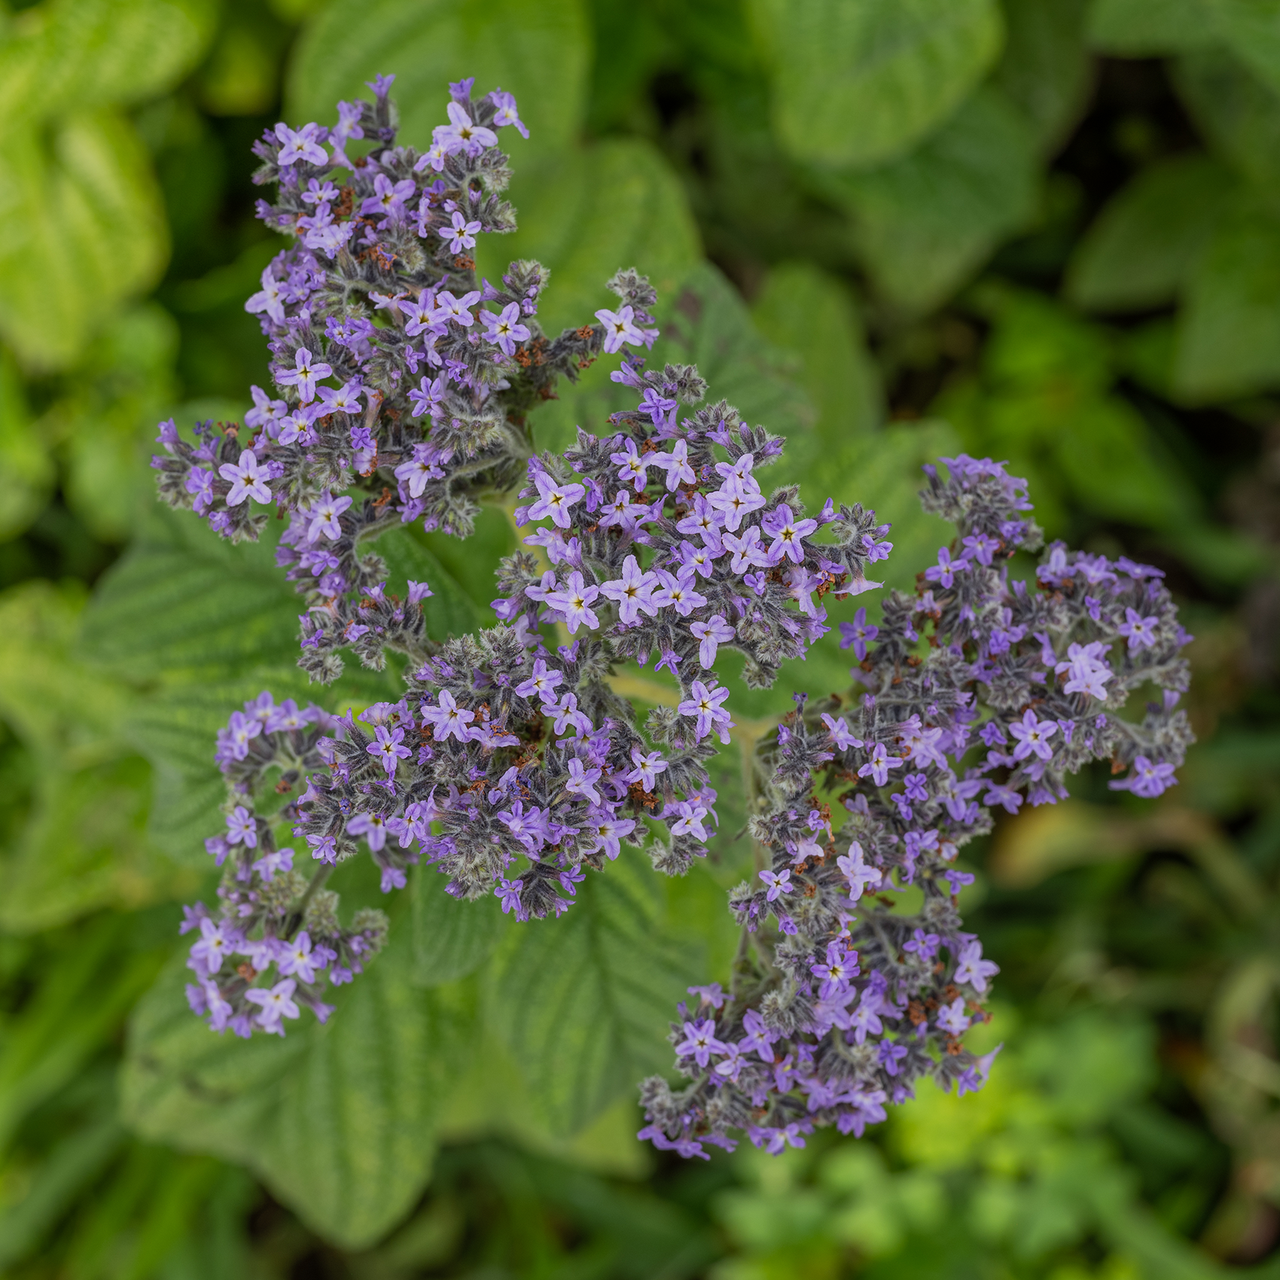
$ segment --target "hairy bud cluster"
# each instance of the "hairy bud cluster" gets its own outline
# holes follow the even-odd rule
[[[997,966],[983,958],[980,940],[962,930],[958,894],[974,877],[954,866],[960,847],[992,828],[991,810],[1052,803],[1067,796],[1063,778],[1093,760],[1108,759],[1126,777],[1110,785],[1153,797],[1172,784],[1192,734],[1178,703],[1188,668],[1177,652],[1187,641],[1158,569],[1049,547],[1030,584],[1009,575],[1012,555],[1041,545],[1023,483],[997,464],[964,456],[946,460],[947,479],[929,466],[924,506],[958,525],[958,536],[919,577],[915,595],[892,592],[879,626],[867,624],[865,609],[842,627],[842,646],[855,650],[855,692],[813,702],[800,695],[757,762],[761,810],[749,823],[762,863],[756,881],[731,891],[730,906],[755,943],[736,966],[728,994],[717,985],[689,989],[701,999],[671,1030],[679,1069],[690,1083],[675,1091],[658,1077],[642,1086],[649,1139],[687,1155],[705,1155],[704,1142],[733,1147],[729,1131],[742,1128],[755,1144],[776,1151],[826,1123],[859,1135],[925,1076],[962,1093],[980,1088],[995,1053],[976,1058],[961,1044],[965,1030],[988,1017],[981,1004]],[[1139,723],[1119,715],[1130,694],[1146,684],[1163,692]],[[923,895],[919,911],[904,913],[894,897],[914,888]]]
[[[306,598],[299,663],[319,682],[336,678],[345,646],[378,669],[389,649],[408,654],[404,696],[340,718],[263,695],[232,715],[215,753],[229,786],[225,831],[206,842],[224,873],[220,916],[190,908],[192,1007],[220,1031],[281,1033],[303,1003],[325,1019],[324,984],[348,981],[383,942],[386,917],[362,911],[343,929],[328,871],[365,848],[387,892],[404,886],[409,865],[433,866],[458,900],[494,893],[520,923],[568,912],[587,870],[604,870],[625,842],[647,850],[657,871],[680,875],[701,855],[718,820],[706,765],[735,728],[714,668],[726,649],[740,653],[745,682],[762,688],[830,631],[823,599],[871,590],[868,570],[892,550],[873,511],[827,503],[809,517],[795,485],[765,493],[758,478],[784,445],[723,402],[702,404],[707,386],[690,365],[650,370],[630,351],[613,375],[639,402],[560,456],[534,452],[526,413],[598,354],[653,345],[654,290],[633,270],[611,280],[620,307],[548,341],[535,320],[546,272],[535,263],[513,263],[500,288],[474,278],[474,236],[514,228],[496,128],[523,127],[508,93],[475,100],[461,81],[426,153],[396,146],[389,77],[377,78],[374,103],[340,104],[336,128],[277,126],[256,148],[279,199],[259,213],[300,242],[275,260],[247,308],[263,315],[279,400],[255,388],[249,438],[202,423],[192,445],[163,423],[160,492],[231,538],[256,537],[266,519],[252,504],[276,504],[291,520],[278,559]],[[1188,681],[1175,609],[1156,569],[1050,547],[1029,581],[1011,573],[1014,554],[1041,547],[1024,485],[996,463],[961,456],[927,471],[924,505],[959,529],[911,594],[890,593],[877,626],[862,609],[840,628],[856,687],[797,705],[755,750],[750,825],[757,875],[728,896],[744,937],[727,992],[712,982],[671,1029],[683,1086],[644,1082],[645,1138],[692,1156],[740,1131],[774,1152],[824,1123],[858,1135],[927,1075],[963,1093],[981,1086],[990,1064],[962,1046],[997,969],[959,917],[959,848],[992,827],[992,810],[1057,802],[1067,775],[1100,758],[1124,775],[1111,786],[1154,797],[1170,785],[1192,735],[1177,702]],[[468,534],[480,497],[513,494],[525,548],[498,566],[497,626],[438,644],[427,637],[428,584],[410,581],[405,601],[387,593],[383,561],[360,546],[398,522]],[[619,666],[651,660],[679,685],[674,704],[641,715],[615,688]],[[1147,683],[1163,692],[1140,722],[1120,716],[1128,695]],[[283,836],[304,842],[315,871],[303,877]],[[895,906],[909,890],[921,901],[911,914]]]

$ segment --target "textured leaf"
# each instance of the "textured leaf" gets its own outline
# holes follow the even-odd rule
[[[994,0],[753,0],[752,8],[761,54],[771,68],[775,127],[781,141],[797,158],[829,166],[871,166],[901,155],[945,120],[961,103],[999,56],[1003,35],[1001,12]]]
[[[215,0],[46,0],[8,22],[4,43],[0,45],[0,116],[10,125],[20,118],[58,115],[70,107],[134,103],[152,97],[178,82],[196,64],[212,36],[218,12]]]
[[[432,987],[467,976],[487,960],[512,922],[503,918],[498,899],[491,895],[475,901],[458,901],[445,892],[445,879],[429,868],[419,867],[414,873],[412,890],[413,980],[421,986]]]
[[[660,294],[669,290],[700,258],[698,234],[679,181],[661,154],[648,143],[632,139],[604,141],[582,151],[573,151],[535,167],[517,168],[509,195],[518,212],[519,228],[512,236],[486,237],[477,248],[479,270],[496,280],[511,260],[535,258],[551,270],[551,284],[540,299],[539,318],[548,333],[594,321],[595,310],[617,304],[604,285],[618,269],[633,266],[648,276]]]
[[[239,673],[247,663],[292,665],[296,656],[299,599],[274,562],[274,540],[280,531],[274,521],[268,523],[268,534],[259,543],[228,544],[189,512],[177,512],[155,503],[134,546],[102,579],[87,615],[83,646],[87,658],[127,678],[139,681],[186,677],[203,681]]]
[[[25,363],[42,366],[63,365],[77,355],[92,331],[126,295],[150,285],[159,275],[168,252],[162,202],[143,145],[128,121],[104,109],[69,116],[48,136],[32,126],[5,129],[0,146],[0,335]]]
[[[1173,67],[1173,82],[1191,117],[1214,151],[1244,176],[1263,186],[1274,186],[1280,179],[1280,98],[1227,50],[1213,49],[1179,58]]]
[[[1234,183],[1229,172],[1209,157],[1195,153],[1167,160],[1143,171],[1113,198],[1079,242],[1069,266],[1067,292],[1073,302],[1087,309],[1106,311],[1139,310],[1172,302],[1230,201]]]
[[[1093,76],[1091,61],[1083,39],[1087,0],[1003,0],[1007,37],[1003,53],[993,79],[1019,109],[1030,124],[1041,154],[1052,153],[1065,139],[1086,106]]]
[[[386,560],[388,572],[388,590],[403,597],[407,591],[406,583],[410,579],[427,582],[434,594],[424,604],[428,633],[433,639],[442,640],[471,632],[484,624],[470,596],[444,568],[436,557],[424,546],[418,529],[401,528],[384,533],[372,546],[374,550]]]
[[[799,377],[818,415],[812,431],[817,441],[833,446],[876,429],[883,414],[877,372],[867,352],[861,324],[852,299],[844,284],[809,263],[784,264],[771,271],[751,310],[760,333],[780,350],[788,351],[799,361]]]
[[[512,1051],[539,1107],[554,1131],[571,1132],[582,1127],[647,1072],[668,1070],[671,1058],[664,1031],[697,966],[693,951],[676,943],[665,928],[664,885],[635,850],[627,850],[601,874],[590,874],[578,888],[578,899],[564,917],[528,923],[511,930],[489,970],[486,1006],[488,1023]]]
[[[247,1042],[215,1034],[191,1015],[181,991],[186,973],[177,957],[133,1015],[121,1088],[124,1117],[141,1136],[189,1150],[205,1150],[250,1166],[280,1198],[321,1235],[348,1248],[363,1248],[378,1239],[408,1211],[426,1183],[434,1150],[433,1135],[442,1087],[462,1062],[471,1014],[458,992],[424,992],[411,985],[407,931],[396,926],[386,948],[355,983],[334,995],[337,1011],[323,1027],[308,1015],[281,1040],[261,1035]]]
[[[501,136],[519,166],[525,156],[559,152],[576,139],[584,112],[589,55],[589,36],[582,4],[575,0],[546,4],[533,0],[496,0],[482,5],[460,0],[339,0],[324,7],[304,30],[291,62],[286,98],[289,119],[332,122],[337,101],[367,94],[363,84],[379,73],[397,75],[394,94],[400,110],[402,142],[425,150],[434,127],[447,121],[448,83],[474,75],[478,94],[500,87],[514,93],[531,136],[527,143],[508,128]]]
[[[847,205],[854,217],[860,257],[878,289],[892,302],[909,311],[924,311],[940,303],[979,266],[1005,236],[1025,224],[1034,211],[1037,176],[1033,140],[1028,127],[1003,95],[990,88],[975,94],[942,129],[911,154],[876,171],[830,176],[831,193]]]
[[[1216,36],[1210,10],[1211,0],[1092,0],[1088,11],[1087,32],[1090,44],[1100,52],[1127,57],[1161,56],[1216,43]]]
[[[1188,282],[1178,320],[1174,375],[1174,389],[1188,400],[1199,402],[1248,395],[1280,383],[1280,218],[1269,208],[1244,201],[1223,219]]]

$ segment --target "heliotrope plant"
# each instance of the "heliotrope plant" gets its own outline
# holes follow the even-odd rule
[[[271,505],[290,520],[277,557],[303,598],[300,665],[321,684],[341,674],[344,649],[379,670],[391,651],[405,656],[403,697],[340,717],[264,694],[232,714],[215,753],[230,788],[225,830],[205,842],[224,873],[217,911],[188,907],[192,1008],[219,1031],[281,1033],[304,1004],[327,1019],[326,987],[353,980],[387,935],[383,913],[362,910],[343,926],[328,872],[365,848],[379,869],[384,892],[404,887],[410,864],[433,868],[458,900],[495,894],[515,923],[572,911],[577,885],[633,844],[663,873],[681,875],[702,855],[718,821],[707,764],[736,727],[716,663],[731,649],[749,686],[762,688],[830,631],[823,599],[877,588],[867,572],[892,549],[873,511],[827,502],[810,516],[794,485],[765,492],[759,478],[784,444],[724,403],[704,404],[706,385],[691,366],[646,370],[656,296],[642,275],[623,269],[608,283],[618,303],[551,338],[536,319],[547,272],[536,262],[513,262],[498,284],[475,276],[476,236],[514,229],[499,129],[524,130],[512,95],[457,83],[427,151],[398,146],[389,77],[377,78],[373,102],[339,103],[336,127],[276,125],[254,148],[278,197],[259,216],[295,241],[271,263],[246,307],[259,315],[272,355],[273,393],[256,387],[244,427],[203,425],[185,442],[171,420],[161,425],[160,494],[232,540],[259,536]],[[1030,583],[1010,574],[1012,556],[1041,547],[1023,484],[994,462],[961,456],[928,471],[923,504],[958,527],[912,595],[890,592],[876,625],[862,608],[839,632],[856,659],[853,689],[797,703],[754,751],[749,804],[756,877],[729,894],[743,937],[728,983],[694,987],[671,1029],[681,1087],[656,1077],[642,1084],[647,1139],[692,1156],[740,1131],[774,1152],[824,1123],[858,1135],[926,1075],[963,1093],[981,1086],[990,1063],[962,1047],[997,969],[961,924],[959,848],[992,827],[991,810],[1057,802],[1067,774],[1106,758],[1136,795],[1160,795],[1192,738],[1177,699],[1186,686],[1185,637],[1158,570],[1050,546]],[[367,547],[385,530],[412,522],[465,537],[483,501],[509,501],[525,548],[498,565],[494,627],[438,643],[428,636],[429,584],[410,580],[404,599],[388,591],[386,563]],[[528,412],[601,354],[622,355],[612,375],[637,401],[559,456],[535,451]],[[676,704],[640,714],[612,685],[618,672],[652,662],[680,687]],[[1129,694],[1147,683],[1163,693],[1140,723],[1118,715]],[[915,914],[893,909],[896,893],[923,894]],[[260,794],[296,797],[273,811]]]

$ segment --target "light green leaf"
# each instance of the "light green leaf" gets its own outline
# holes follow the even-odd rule
[[[340,0],[323,8],[305,27],[293,57],[287,78],[286,115],[297,124],[311,119],[327,124],[336,118],[336,101],[368,94],[363,85],[377,74],[396,74],[393,95],[400,109],[401,142],[426,150],[434,127],[447,122],[448,83],[476,76],[475,92],[482,95],[498,87],[514,93],[531,138],[526,142],[510,127],[500,137],[519,168],[527,156],[559,153],[576,140],[584,113],[590,37],[580,0],[543,4],[535,0],[497,0],[483,4],[454,0]]]
[[[1162,56],[1214,44],[1217,39],[1210,10],[1211,0],[1092,0],[1088,11],[1087,32],[1090,44],[1100,52],[1125,57],[1147,57]]]
[[[572,151],[537,166],[518,170],[508,193],[518,212],[519,228],[512,236],[486,237],[476,249],[480,273],[498,280],[510,260],[535,258],[551,270],[551,284],[540,299],[539,318],[548,333],[594,321],[595,310],[617,304],[604,285],[620,268],[635,266],[663,295],[701,258],[698,234],[678,179],[660,153],[647,142],[629,139],[603,141],[586,150]]]
[[[1188,401],[1204,402],[1248,395],[1280,383],[1280,218],[1268,207],[1243,200],[1219,225],[1184,290],[1184,304],[1178,316],[1174,377],[1174,389]]]
[[[839,446],[850,438],[874,431],[884,414],[876,369],[867,351],[859,317],[846,286],[810,263],[782,264],[771,271],[751,310],[760,333],[780,350],[789,352],[798,360],[800,380],[818,416],[812,430],[817,441],[828,446]]]
[[[408,931],[394,926],[388,946],[352,985],[335,993],[336,1011],[323,1027],[307,1012],[283,1040],[260,1035],[247,1042],[213,1033],[189,1012],[182,990],[186,973],[178,956],[139,1005],[131,1022],[127,1056],[121,1079],[122,1109],[126,1121],[143,1137],[189,1150],[207,1151],[247,1165],[318,1234],[349,1249],[365,1248],[386,1233],[413,1205],[427,1180],[434,1152],[434,1132],[443,1090],[465,1061],[472,1017],[466,994],[449,988],[426,992],[412,986]]]
[[[751,11],[762,57],[771,68],[775,129],[782,142],[797,158],[823,165],[861,167],[879,164],[901,155],[939,125],[958,107],[998,58],[1004,35],[999,5],[992,0],[753,0]]]
[[[1037,169],[1033,140],[1028,126],[1001,93],[989,87],[972,96],[947,124],[910,155],[873,172],[832,175],[827,183],[833,195],[848,207],[855,221],[856,239],[863,264],[879,290],[893,303],[907,311],[924,311],[940,303],[978,267],[1002,239],[1025,224],[1035,212]]]
[[[1232,198],[1234,183],[1229,171],[1205,155],[1194,153],[1169,159],[1144,170],[1112,199],[1078,244],[1068,267],[1067,296],[1082,308],[1104,311],[1140,310],[1172,302]]]
[[[1087,0],[1002,0],[1008,37],[993,79],[1019,109],[1030,124],[1041,154],[1051,154],[1065,139],[1086,106],[1092,79],[1092,65],[1084,41],[1084,25]]]
[[[665,928],[665,886],[635,850],[628,849],[601,874],[590,874],[578,887],[577,900],[564,917],[531,922],[511,930],[487,972],[486,1013],[488,1023],[517,1059],[539,1108],[554,1131],[571,1132],[581,1128],[615,1099],[632,1090],[643,1074],[670,1069],[671,1052],[664,1035],[677,1003],[699,970],[693,949],[676,943]]]
[[[19,373],[12,356],[0,348],[0,470],[5,478],[0,490],[0,542],[26,529],[44,506],[54,479],[54,467],[46,441],[42,436],[29,409]]]
[[[124,297],[155,282],[167,256],[167,236],[162,203],[146,153],[131,124],[106,109],[68,116],[46,138],[44,132],[29,126],[5,130],[0,147],[0,334],[24,363],[45,368],[66,364],[80,352],[91,333]]]
[[[41,421],[42,430],[61,441],[61,452],[67,468],[63,491],[69,506],[94,534],[105,541],[124,542],[138,522],[140,503],[155,503],[155,485],[147,461],[155,451],[155,425],[175,399],[174,363],[178,346],[177,324],[158,304],[149,303],[125,312],[100,334],[79,364],[68,395],[54,404]]]
[[[1213,150],[1245,177],[1262,186],[1274,187],[1280,179],[1280,98],[1227,50],[1213,49],[1181,57],[1173,65],[1173,84],[1194,122]]]
[[[135,103],[157,95],[179,81],[198,62],[214,31],[218,7],[213,0],[49,0],[27,9],[10,22],[0,49],[0,116],[8,125],[37,116],[54,117],[74,107]]]
[[[445,892],[445,879],[431,868],[419,866],[413,874],[412,897],[413,979],[420,986],[432,987],[467,976],[487,960],[508,927],[515,927],[510,919],[504,921],[498,899],[490,895],[475,901],[459,901]]]

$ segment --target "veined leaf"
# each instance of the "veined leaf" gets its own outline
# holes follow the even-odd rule
[[[248,1165],[319,1234],[347,1248],[364,1248],[385,1234],[412,1206],[429,1176],[440,1097],[467,1050],[471,1015],[465,995],[455,990],[425,992],[411,985],[409,937],[401,921],[385,949],[352,986],[334,994],[337,1012],[322,1026],[307,1013],[283,1040],[259,1035],[247,1042],[215,1034],[191,1015],[182,993],[185,970],[177,957],[134,1012],[121,1085],[124,1117],[142,1136],[189,1150],[209,1151]]]
[[[880,164],[904,153],[942,123],[964,100],[999,56],[1004,34],[1001,12],[994,0],[753,0],[751,8],[761,56],[771,68],[775,129],[782,142],[797,158],[825,166],[864,167]]]
[[[1228,50],[1216,48],[1185,55],[1173,64],[1173,81],[1181,100],[1212,149],[1243,176],[1262,187],[1273,187],[1280,178],[1280,96]]]
[[[552,1130],[563,1132],[577,1131],[648,1072],[669,1070],[671,1053],[663,1033],[697,966],[693,949],[678,943],[665,928],[664,886],[636,851],[628,849],[601,874],[590,874],[578,888],[577,900],[564,917],[530,922],[511,931],[487,972],[487,1022],[513,1054]]]
[[[502,132],[503,145],[515,158],[560,152],[576,139],[585,107],[590,35],[580,0],[543,4],[535,0],[498,0],[482,5],[452,0],[339,0],[322,8],[303,33],[291,62],[286,99],[286,115],[296,124],[311,120],[327,123],[335,118],[335,101],[367,93],[362,84],[380,73],[397,75],[393,94],[400,108],[401,142],[426,150],[434,127],[447,122],[448,83],[474,75],[477,95],[500,87],[514,94],[531,137],[526,143],[511,127]]]
[[[537,166],[517,169],[508,194],[518,211],[519,227],[511,236],[485,238],[476,248],[480,272],[498,280],[510,260],[535,258],[551,270],[551,284],[539,301],[539,319],[548,333],[556,334],[564,327],[594,322],[594,311],[618,304],[604,286],[618,269],[633,266],[648,276],[661,297],[700,260],[699,238],[679,180],[660,153],[648,143],[629,139],[604,141],[586,149],[568,152]]]
[[[445,878],[427,866],[414,871],[412,888],[413,980],[420,986],[433,987],[464,977],[473,972],[488,959],[508,928],[516,927],[510,918],[504,921],[497,898],[491,895],[475,901],[458,901],[445,892]]]
[[[993,79],[1029,122],[1041,155],[1052,154],[1065,139],[1085,107],[1093,77],[1092,63],[1083,38],[1087,0],[1002,0],[1008,37]]]

